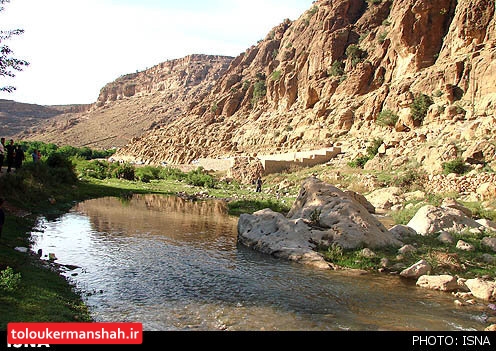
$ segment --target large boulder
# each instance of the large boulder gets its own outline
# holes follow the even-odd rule
[[[330,268],[323,258],[314,250],[316,245],[310,242],[311,234],[309,226],[302,219],[290,220],[280,213],[268,209],[264,209],[253,214],[242,214],[238,222],[238,242],[255,250],[278,257],[323,268]]]
[[[407,225],[415,230],[419,234],[424,236],[431,235],[444,231],[457,231],[457,232],[472,228],[478,228],[482,225],[469,217],[461,211],[457,209],[449,207],[437,207],[430,205],[426,205],[420,209]]]
[[[336,244],[343,248],[354,249],[361,247],[367,247],[374,248],[388,246],[400,247],[402,244],[372,215],[361,204],[339,189],[323,182],[315,177],[311,177],[303,182],[299,195],[287,216],[282,215],[269,209],[265,209],[251,214],[242,214],[238,222],[238,242],[259,251],[279,257],[323,268],[329,268],[328,264],[315,250],[317,246],[329,246]]]
[[[315,177],[311,177],[304,181],[300,192],[287,217],[294,220],[301,218],[312,225],[312,238],[318,243],[324,245],[336,244],[346,249],[354,249],[360,247],[376,248],[380,247],[393,246],[401,247],[402,243],[394,237],[378,219],[369,213],[367,209],[344,192],[333,185],[327,184]]]

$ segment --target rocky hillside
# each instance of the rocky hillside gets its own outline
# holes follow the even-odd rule
[[[53,142],[62,145],[69,144],[75,146],[89,146],[95,148],[104,148],[119,147],[126,144],[134,137],[140,136],[144,132],[169,123],[189,110],[194,99],[200,99],[208,94],[213,85],[222,75],[232,61],[232,57],[201,55],[191,55],[181,59],[164,62],[144,71],[123,76],[105,86],[101,90],[97,101],[85,111],[71,111],[51,119],[36,128],[31,128],[18,136],[26,140],[39,140]]]
[[[491,0],[319,0],[295,22],[287,20],[277,26],[261,41],[233,60],[228,69],[207,94],[195,98],[189,105],[189,109],[160,127],[134,139],[118,152],[117,156],[155,163],[161,162],[188,163],[198,158],[311,149],[329,145],[340,145],[349,160],[363,154],[374,138],[383,140],[379,155],[365,166],[375,168],[400,167],[406,164],[420,164],[430,171],[440,170],[441,163],[462,156],[467,160],[484,163],[493,161],[496,150],[496,119],[494,114],[496,103],[496,39],[495,2]]]
[[[80,112],[88,108],[90,106],[81,105],[45,106],[33,104],[21,103],[9,100],[0,99],[0,125],[2,126],[1,133],[1,137],[12,138],[17,134],[29,129],[36,129],[36,127],[48,120],[68,112]]]
[[[496,85],[496,40],[495,1],[486,0],[318,0],[295,21],[286,20],[272,29],[264,39],[235,58],[197,55],[163,63],[146,71],[122,77],[103,88],[97,102],[86,113],[68,114],[55,118],[50,125],[23,137],[95,147],[124,146],[115,154],[118,158],[152,163],[189,163],[201,157],[222,158],[228,156],[262,154],[315,149],[333,145],[341,147],[346,162],[367,154],[367,148],[374,142],[380,145],[378,156],[367,162],[365,169],[396,169],[406,166],[422,167],[433,173],[440,171],[442,163],[461,157],[466,161],[477,164],[494,163],[496,152]]]

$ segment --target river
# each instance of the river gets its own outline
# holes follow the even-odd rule
[[[96,322],[142,322],[145,331],[207,331],[222,330],[245,331],[342,331],[425,331],[480,330],[484,328],[483,313],[475,308],[455,306],[454,299],[450,294],[422,289],[398,277],[381,274],[356,275],[344,272],[324,271],[264,255],[239,245],[237,241],[237,218],[227,215],[225,203],[221,201],[187,201],[180,198],[157,195],[136,195],[129,199],[107,197],[79,203],[68,213],[56,219],[39,218],[37,227],[31,233],[33,251],[42,250],[44,260],[52,253],[59,264],[73,266],[63,272],[82,294]]]

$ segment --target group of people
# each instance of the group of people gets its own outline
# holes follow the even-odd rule
[[[2,169],[5,158],[7,163],[7,173],[11,172],[13,167],[17,170],[22,167],[22,163],[25,159],[25,154],[21,146],[22,145],[15,145],[12,138],[7,145],[5,138],[2,137],[0,140],[0,173],[2,173]]]

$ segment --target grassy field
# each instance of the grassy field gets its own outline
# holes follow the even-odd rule
[[[230,214],[252,213],[260,209],[269,208],[282,213],[289,211],[298,193],[303,180],[315,173],[323,180],[343,188],[351,188],[356,191],[364,188],[361,180],[364,175],[375,178],[385,186],[403,183],[404,190],[413,190],[418,186],[411,175],[377,173],[350,168],[334,169],[327,166],[318,166],[311,168],[295,169],[290,172],[271,175],[264,178],[263,193],[256,193],[254,186],[222,181],[223,174],[209,174],[205,172],[194,172],[190,174],[181,174],[168,170],[163,172],[147,167],[134,170],[130,180],[116,178],[115,175],[125,176],[130,169],[110,169],[107,164],[75,159],[69,164],[58,158],[51,166],[28,164],[21,171],[9,176],[0,177],[0,195],[6,199],[6,222],[0,244],[0,330],[6,330],[8,322],[21,321],[25,322],[44,321],[60,322],[67,321],[91,321],[91,316],[78,293],[57,271],[42,263],[37,256],[16,251],[15,247],[29,247],[30,233],[40,216],[56,217],[65,213],[78,202],[88,199],[109,196],[124,197],[130,194],[149,193],[169,195],[184,194],[226,199]],[[460,252],[454,245],[442,245],[433,238],[418,237],[409,242],[417,248],[416,252],[399,258],[396,251],[386,249],[376,251],[376,257],[366,258],[361,256],[358,250],[348,251],[335,247],[319,250],[327,260],[344,267],[372,270],[380,269],[384,258],[392,263],[410,264],[424,258],[433,264],[435,273],[447,273],[467,277],[490,275],[494,277],[496,265],[480,261],[480,253],[493,254],[478,244],[479,236],[455,233],[455,239],[462,238],[477,245],[477,253]],[[407,222],[415,213],[410,209],[389,214],[399,223]],[[489,220],[496,217],[494,211],[486,211],[477,203],[470,206],[475,213],[484,213]],[[436,204],[443,195],[437,195],[418,200],[416,206],[427,203]]]

